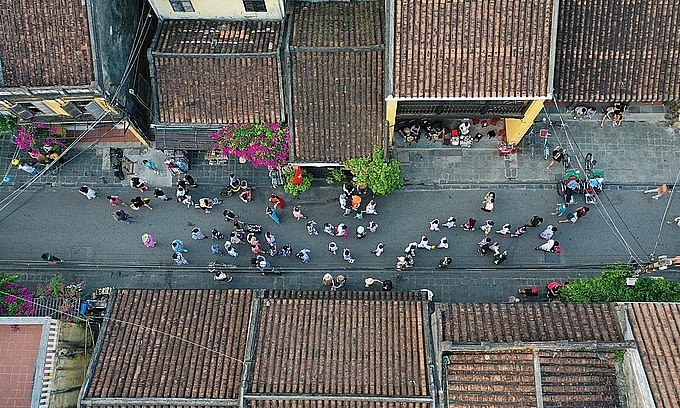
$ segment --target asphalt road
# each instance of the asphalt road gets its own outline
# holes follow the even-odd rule
[[[358,220],[342,216],[337,199],[340,189],[318,188],[295,199],[286,195],[286,206],[282,213],[282,225],[277,225],[263,213],[270,190],[256,191],[254,203],[243,204],[236,197],[228,198],[210,214],[172,202],[151,201],[155,210],[128,211],[135,219],[130,225],[113,220],[106,194],[117,194],[128,200],[139,193],[129,188],[98,192],[100,197],[89,201],[75,190],[52,188],[22,194],[0,212],[0,269],[20,274],[22,280],[31,283],[43,281],[54,270],[61,270],[67,279],[84,280],[88,287],[113,285],[121,287],[150,288],[212,288],[225,286],[214,282],[205,267],[212,259],[236,265],[235,278],[229,285],[237,287],[301,289],[307,290],[324,289],[320,279],[327,271],[349,275],[348,289],[362,290],[364,277],[393,280],[395,290],[417,290],[426,287],[434,292],[437,300],[448,302],[503,301],[519,287],[533,284],[544,285],[551,280],[565,280],[598,273],[605,264],[628,261],[630,251],[641,257],[653,251],[669,196],[656,201],[638,191],[607,191],[602,198],[603,205],[594,206],[587,216],[574,225],[560,223],[555,237],[563,249],[562,254],[548,254],[533,248],[543,242],[538,236],[544,226],[557,220],[549,214],[560,199],[555,191],[525,187],[496,190],[496,209],[490,216],[479,209],[485,190],[400,191],[390,196],[376,198],[378,215]],[[262,276],[250,266],[251,252],[243,245],[238,247],[240,257],[218,257],[211,254],[212,240],[192,241],[190,231],[196,225],[207,234],[214,227],[227,234],[231,230],[221,215],[224,207],[232,208],[243,220],[263,224],[263,229],[276,235],[279,246],[289,242],[295,252],[304,247],[311,249],[311,263],[303,264],[296,258],[277,257],[271,260],[282,276]],[[545,223],[519,238],[491,234],[509,253],[508,260],[499,266],[494,265],[490,256],[479,256],[476,243],[485,235],[479,230],[465,231],[458,227],[434,232],[428,231],[431,218],[457,217],[459,223],[471,216],[480,224],[489,217],[499,226],[506,222],[517,228],[534,214],[544,217]],[[348,224],[350,231],[373,220],[379,224],[378,230],[362,239],[331,237],[322,232],[317,236],[307,235],[304,221],[296,221],[290,213],[294,204],[302,205],[303,211],[321,227],[324,222]],[[400,273],[394,270],[395,259],[410,241],[419,241],[424,234],[434,243],[446,235],[450,249],[418,250],[415,269]],[[680,255],[679,227],[663,223],[655,254]],[[170,241],[181,238],[187,248],[188,266],[177,267],[171,258]],[[341,248],[349,248],[357,261],[351,265],[326,250],[331,239]],[[49,267],[38,260],[43,252],[51,252],[65,260],[62,264]],[[195,198],[216,196],[218,189],[200,185],[192,194]],[[143,247],[140,236],[145,232],[151,232],[159,244],[154,248]],[[443,255],[454,258],[453,266],[446,270],[433,270]],[[384,242],[387,248],[380,258],[369,253],[378,242]],[[666,220],[680,214],[678,200],[673,199]],[[665,271],[664,276],[676,279],[676,272]]]

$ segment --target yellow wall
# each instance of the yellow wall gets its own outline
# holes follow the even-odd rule
[[[282,20],[284,16],[283,0],[265,0],[267,12],[254,12],[246,13],[242,0],[191,0],[195,12],[174,12],[168,0],[149,0],[150,4],[160,19],[219,19],[242,20]]]
[[[389,129],[388,133],[389,137],[389,145],[392,145],[393,141],[393,137],[395,129],[396,116],[397,106],[397,100],[389,98],[386,101],[386,120],[388,121]]]
[[[527,109],[523,118],[521,119],[505,119],[505,126],[507,143],[518,143],[523,137],[532,125],[535,119],[541,111],[544,104],[544,100],[533,100]]]

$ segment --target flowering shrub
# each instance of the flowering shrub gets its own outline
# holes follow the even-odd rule
[[[74,307],[78,307],[81,297],[82,283],[72,283],[68,285],[64,282],[63,275],[60,273],[53,276],[47,286],[41,284],[37,285],[36,292],[36,297],[47,297],[60,300],[59,312],[65,316],[65,320],[69,321],[73,320],[71,315],[75,312]]]
[[[15,283],[17,276],[0,274],[0,316],[29,316],[35,314],[35,309],[33,305],[33,301],[34,295],[29,289],[21,285]]]
[[[261,165],[274,166],[285,164],[288,158],[289,151],[290,135],[287,127],[274,123],[267,124],[239,124],[227,126],[210,136],[217,141],[214,148],[220,149],[225,156],[230,155],[241,157],[250,162],[256,167]]]
[[[54,126],[49,127],[45,124],[41,123],[36,123],[38,124],[21,126],[17,131],[16,142],[20,149],[28,151],[33,155],[39,154],[41,150],[48,151],[52,151],[60,153],[65,149],[65,144],[58,132],[58,128]]]

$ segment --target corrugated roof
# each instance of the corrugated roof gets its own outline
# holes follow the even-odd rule
[[[103,339],[102,348],[97,357],[91,383],[86,393],[86,399],[109,398],[169,398],[167,405],[173,405],[172,398],[221,399],[233,399],[239,396],[248,325],[253,291],[247,290],[118,290],[111,317]]]
[[[357,1],[352,2],[295,2],[293,32],[290,46],[297,47],[351,47],[377,45],[383,45],[382,32],[382,24],[381,3],[377,1]]]
[[[455,343],[479,343],[483,342],[498,343],[556,341],[623,341],[615,321],[614,304],[578,303],[521,303],[519,304],[441,304],[443,340]]]
[[[384,134],[384,107],[382,17],[380,4],[374,1],[344,3],[337,2],[319,3],[297,3],[293,19],[293,33],[291,41],[292,79],[292,108],[294,119],[295,160],[305,162],[341,162],[350,158],[371,155],[374,145],[380,145]]]
[[[226,124],[276,122],[282,122],[279,72],[281,68],[278,53],[281,23],[256,21],[250,22],[224,21],[180,20],[164,22],[159,35],[157,46],[153,53],[153,59],[159,115],[155,122],[164,124],[222,125]]]
[[[680,8],[680,2],[674,0],[644,1],[640,0],[617,2],[606,0],[561,0],[560,4],[556,61],[556,73],[555,90],[556,98],[562,101],[595,101],[600,102],[623,101],[664,101],[680,99]]]
[[[213,20],[165,20],[163,22],[157,46],[155,51],[159,53],[200,54],[266,53],[277,52],[279,45],[281,23],[274,21],[235,21]]]
[[[627,307],[628,317],[645,371],[647,378],[657,408],[675,408],[680,407],[680,303],[628,303]]]
[[[550,44],[553,0],[470,0],[462,1],[440,0],[423,0],[419,1],[397,0],[396,5],[395,34],[395,65],[394,92],[396,97],[486,98],[529,97],[546,96],[549,88]]]
[[[362,397],[429,397],[424,317],[422,301],[395,301],[384,295],[380,301],[351,299],[352,295],[329,296],[324,292],[304,292],[296,299],[282,298],[274,291],[262,299],[262,308],[258,321],[257,349],[253,359],[253,371],[248,393],[276,395],[302,394],[318,396],[348,395]]]
[[[11,87],[33,87],[90,85],[94,78],[94,70],[92,60],[87,9],[84,1],[62,0],[45,1],[25,0],[0,0],[0,67],[2,71],[0,77],[5,81],[0,86]]]

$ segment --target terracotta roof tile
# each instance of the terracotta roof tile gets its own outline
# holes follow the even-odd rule
[[[524,303],[522,304],[441,304],[443,340],[458,343],[479,343],[484,342],[499,343],[553,341],[623,341],[615,322],[614,304],[544,303]]]
[[[381,29],[381,7],[376,1],[361,2],[297,3],[293,24],[293,36],[291,41],[292,79],[292,105],[294,128],[295,160],[306,162],[341,162],[350,158],[371,155],[374,145],[380,145],[384,134],[383,51]]]
[[[628,317],[655,403],[658,408],[675,408],[680,407],[680,303],[629,303],[627,310]]]
[[[537,407],[533,354],[529,351],[518,351],[516,352],[490,352],[486,353],[476,352],[469,353],[463,352],[447,355],[450,362],[445,368],[447,375],[447,381],[449,408],[502,407]]]
[[[191,20],[175,24],[164,23],[159,36],[159,47],[153,52],[159,116],[157,122],[163,124],[180,124],[213,125],[236,123],[257,123],[282,120],[279,72],[281,68],[277,54],[278,50],[279,26],[273,23],[257,22],[211,22]],[[188,31],[194,36],[187,43],[185,35]],[[215,45],[209,44],[211,38],[216,38]]]
[[[577,408],[581,407],[616,408],[620,406],[618,395],[615,353],[576,352],[572,351],[544,351],[539,353],[540,361],[542,393],[544,406],[551,407]]]
[[[430,408],[431,404],[421,403],[395,402],[357,401],[334,400],[249,400],[247,404],[247,408]]]
[[[280,292],[269,292],[262,300],[262,308],[258,321],[257,349],[253,359],[253,371],[248,394],[296,394],[327,395],[341,395],[399,397],[424,397],[429,395],[423,309],[423,301],[395,301],[389,296],[381,296],[378,301],[353,299],[354,295],[329,296],[327,292],[300,292],[296,298]]]
[[[201,54],[265,53],[278,51],[282,23],[274,21],[235,21],[213,20],[164,20],[155,52],[160,53]]]
[[[555,80],[555,97],[563,101],[667,101],[680,99],[680,51],[680,2],[673,0],[612,2],[608,0],[593,0],[586,3],[580,0],[560,0]]]
[[[382,16],[381,3],[377,1],[361,1],[357,2],[295,2],[293,32],[290,46],[297,47],[351,47],[377,45],[382,45]]]
[[[0,65],[2,72],[0,76],[4,81],[0,86],[11,87],[30,87],[90,85],[94,78],[88,22],[87,9],[84,1],[62,0],[45,1],[21,0],[0,0]]]
[[[252,290],[119,290],[116,295],[112,315],[104,336],[101,350],[97,357],[91,382],[85,394],[87,399],[108,398],[166,398],[229,399],[238,398],[243,364],[238,361],[244,358],[252,295]],[[166,402],[172,406],[172,399]]]
[[[490,98],[546,96],[552,85],[548,83],[552,10],[553,0],[470,0],[462,1],[440,0],[423,0],[419,1],[397,0],[396,4],[394,93],[396,97]]]

